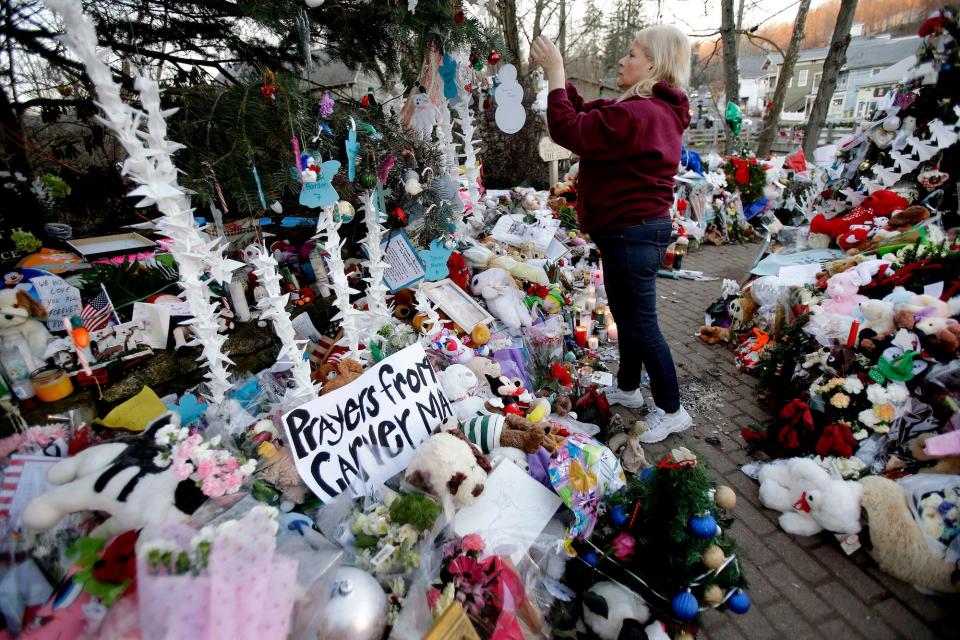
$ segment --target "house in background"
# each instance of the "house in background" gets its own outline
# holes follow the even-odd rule
[[[315,90],[330,90],[358,101],[367,94],[369,88],[373,88],[377,99],[381,100],[389,97],[389,91],[385,91],[381,86],[381,81],[375,75],[351,69],[341,61],[332,59],[326,51],[318,49],[312,52],[313,65],[308,76],[308,81]]]
[[[877,106],[878,102],[899,84],[902,79],[908,74],[918,60],[914,54],[883,70],[859,86],[855,102],[854,117],[859,118],[868,117]],[[922,76],[924,83],[935,81],[936,73],[931,63],[923,63],[916,71],[915,74]]]
[[[892,38],[888,35],[861,37],[860,25],[855,25],[854,35],[847,49],[846,61],[839,74],[837,85],[827,115],[828,122],[855,118],[858,99],[858,89],[885,69],[904,60],[916,51],[922,40],[917,36]],[[802,113],[804,117],[808,116],[818,92],[828,48],[817,48],[800,52],[791,77],[788,82],[783,109],[785,113]],[[762,103],[772,100],[784,58],[778,54],[771,53],[767,55],[741,59],[741,99],[754,100],[752,93],[765,86]]]
[[[766,104],[768,94],[772,95],[775,88],[776,73],[779,56],[765,55],[743,58],[738,61],[740,73],[740,107],[749,113],[762,114]]]

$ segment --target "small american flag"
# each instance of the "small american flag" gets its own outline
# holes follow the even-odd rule
[[[113,312],[113,308],[110,300],[105,291],[101,291],[82,308],[80,315],[83,327],[89,331],[93,331],[104,328],[109,325]]]

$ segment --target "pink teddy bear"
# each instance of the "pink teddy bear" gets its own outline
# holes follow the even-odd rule
[[[828,281],[826,290],[829,298],[824,300],[820,306],[825,312],[847,316],[851,316],[860,303],[868,299],[864,296],[857,294],[861,281],[858,275],[853,269],[831,276]]]

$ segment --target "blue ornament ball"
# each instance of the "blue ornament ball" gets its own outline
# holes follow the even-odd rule
[[[582,557],[585,562],[591,566],[596,566],[599,560],[598,554],[592,551],[587,551],[589,552],[584,553]]]
[[[614,524],[618,526],[622,526],[626,524],[628,520],[628,517],[622,505],[615,505],[612,509],[610,515],[612,520]]]
[[[718,525],[714,517],[711,513],[707,512],[704,514],[693,516],[690,521],[688,526],[691,533],[698,538],[705,539],[713,538],[717,533]]]
[[[640,475],[641,480],[646,481],[651,479],[655,472],[655,468],[653,466],[644,468],[641,472]]]
[[[672,600],[672,609],[675,616],[682,621],[686,621],[693,620],[697,615],[699,611],[699,604],[695,596],[689,591],[685,591],[674,596]]]
[[[744,614],[750,609],[751,603],[750,599],[747,593],[738,589],[736,593],[727,600],[727,607],[733,612],[737,614]]]

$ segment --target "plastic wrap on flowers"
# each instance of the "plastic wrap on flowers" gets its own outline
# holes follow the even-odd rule
[[[902,478],[897,481],[908,493],[910,507],[931,550],[938,557],[952,563],[960,559],[960,476],[943,474],[919,474]]]
[[[283,638],[287,636],[296,587],[297,565],[295,560],[275,553],[276,509],[259,506],[249,510],[240,520],[229,520],[199,531],[180,525],[160,529],[141,544],[138,554],[138,593],[141,626],[146,640],[153,638],[192,638],[213,640],[223,638]]]
[[[582,434],[572,434],[554,455],[549,467],[549,479],[555,490],[574,515],[574,522],[570,527],[568,534],[571,538],[589,537],[597,521],[599,506],[604,496],[617,491],[625,485],[626,478],[620,462],[609,448]]]

